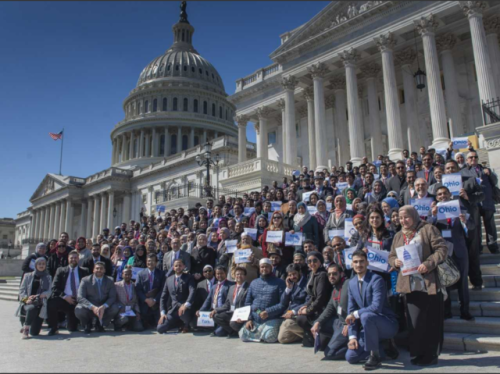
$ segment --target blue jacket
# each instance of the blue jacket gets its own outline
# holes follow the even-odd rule
[[[397,317],[390,307],[387,298],[387,290],[386,283],[382,277],[370,271],[368,271],[365,275],[363,282],[362,297],[359,290],[358,279],[356,274],[349,282],[348,314],[352,314],[354,311],[358,311],[359,319],[357,319],[355,323],[349,326],[349,336],[356,335],[357,337],[360,329],[360,320],[363,313],[372,313],[392,319],[397,324]]]
[[[282,314],[284,310],[283,306],[280,301],[281,299],[281,294],[285,291],[286,285],[282,279],[271,276],[267,276],[264,280],[262,276],[252,281],[248,290],[246,299],[245,306],[251,306],[251,313],[248,319],[254,321],[260,324],[273,319],[279,318]],[[267,311],[269,317],[265,320],[262,320],[257,312],[259,309],[260,312]]]
[[[165,273],[157,269],[154,270],[153,277],[153,282],[152,289],[150,288],[149,277],[149,269],[145,268],[138,273],[137,278],[135,283],[135,287],[138,299],[140,304],[144,303],[148,293],[152,290],[157,290],[153,292],[155,300],[159,301],[164,287],[165,279]]]
[[[288,310],[292,310],[297,313],[301,306],[305,304],[308,295],[306,290],[306,286],[308,281],[308,277],[303,275],[302,275],[298,283],[294,284],[292,291],[288,294],[284,292],[281,297],[281,302],[284,311]]]
[[[213,304],[214,300],[213,300],[218,283],[215,283],[211,288],[209,293],[202,306],[199,311],[212,311],[213,309]],[[225,302],[227,298],[229,289],[231,286],[235,284],[235,283],[226,279],[219,292],[220,299],[221,301],[220,305],[216,305],[216,307],[222,307],[222,306]]]

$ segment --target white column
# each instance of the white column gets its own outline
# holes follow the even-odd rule
[[[190,132],[188,148],[190,148],[194,147],[194,140],[195,136],[194,127],[191,127]]]
[[[73,220],[73,207],[72,202],[70,198],[69,198],[67,199],[66,200],[66,224],[65,222],[66,230],[65,230],[68,234],[70,239],[76,239],[74,238],[73,237],[73,226],[72,228]]]
[[[371,159],[376,160],[378,155],[383,154],[382,145],[382,135],[380,123],[379,107],[377,83],[377,79],[381,69],[379,65],[375,63],[371,63],[361,68],[363,75],[366,79],[369,113],[370,130],[371,140],[371,150],[372,152]]]
[[[102,193],[100,196],[101,200],[100,205],[100,225],[98,233],[101,233],[104,228],[106,228],[106,227],[108,223],[106,218],[107,216],[107,197],[105,193]],[[113,233],[113,228],[109,227],[111,233],[112,231]]]
[[[436,39],[437,48],[441,55],[442,67],[444,78],[447,115],[451,123],[450,130],[452,136],[459,136],[464,133],[464,129],[460,107],[460,101],[458,89],[457,78],[453,57],[452,50],[456,42],[456,36],[452,33],[447,33],[440,36]]]
[[[179,125],[178,129],[177,142],[177,153],[181,152],[182,150],[182,129]]]
[[[131,160],[135,158],[136,157],[134,153],[134,144],[135,142],[134,131],[131,131],[130,134],[129,154],[129,159]]]
[[[238,125],[238,163],[245,162],[247,154],[246,150],[246,129],[248,120],[247,117],[243,116],[236,116],[235,119]]]
[[[33,209],[32,208],[31,215],[31,219],[29,233],[29,239],[31,240],[35,238],[36,222],[36,211]]]
[[[108,204],[107,211],[108,209],[107,215],[108,220],[107,223],[109,229],[110,227],[110,231],[114,229],[113,226],[113,222],[114,216],[113,218],[114,202],[114,191],[108,191]]]
[[[126,160],[125,155],[126,157],[126,139],[125,134],[122,134],[120,139],[121,147],[121,162],[125,162]]]
[[[139,153],[138,158],[143,158],[144,148],[144,131],[142,128],[140,132],[139,145]]]
[[[282,129],[282,153],[283,153],[281,157],[282,162],[285,162],[286,158],[286,125],[285,100],[282,98],[280,98],[277,103],[278,103],[278,106],[281,110],[281,115],[282,121],[281,119]]]
[[[152,144],[151,157],[158,157],[157,146],[158,144],[156,132],[156,128],[155,130],[154,126],[151,130]]]
[[[86,238],[91,238],[92,236],[92,225],[93,219],[92,221],[93,215],[92,217],[93,212],[94,200],[90,197],[88,197],[87,202],[87,208],[86,225],[86,229],[84,234]]]
[[[439,63],[435,39],[435,30],[438,25],[437,18],[432,14],[427,17],[422,17],[419,21],[415,21],[417,29],[422,37],[424,50],[430,110],[433,134],[433,140],[432,147],[436,149],[448,148],[449,142],[443,92],[441,82]]]
[[[85,228],[86,224],[86,218],[88,214],[88,205],[87,201],[82,200],[81,203],[81,212],[80,223],[76,239],[81,236],[85,236],[86,232]]]
[[[393,49],[396,43],[392,33],[381,34],[379,37],[374,39],[376,42],[382,57],[382,62],[384,82],[384,87],[386,110],[387,125],[389,150],[388,155],[392,160],[397,160],[402,158],[402,153],[404,146],[402,135],[402,131],[399,106],[398,93],[394,65]]]
[[[259,158],[261,157],[261,152],[262,150],[261,143],[260,128],[259,123],[254,123],[254,128],[256,135],[256,157]]]
[[[42,207],[41,209],[42,213],[42,216],[40,228],[40,239],[43,241],[45,241],[46,237],[45,229],[46,225],[47,212],[46,207]]]
[[[328,162],[327,139],[325,116],[325,103],[323,81],[324,76],[328,73],[327,67],[322,63],[317,63],[307,68],[313,78],[314,100],[314,119],[316,151],[316,168],[320,170],[328,169]]]
[[[34,236],[37,241],[41,238],[41,223],[43,219],[43,213],[41,209],[38,209],[34,212],[36,212],[36,217],[35,224],[36,224],[35,228],[35,232]]]
[[[98,194],[93,196],[94,200],[94,207],[93,226],[92,237],[95,239],[100,232],[100,221],[99,223],[100,217],[100,197]]]
[[[345,166],[346,162],[351,159],[350,152],[347,121],[346,114],[347,110],[346,93],[345,86],[346,88],[346,81],[344,75],[338,75],[331,80],[330,83],[333,87],[335,99],[335,115],[336,133],[338,134],[339,144],[339,165]]]
[[[495,91],[497,95],[500,95],[500,64],[498,63],[500,60],[500,49],[498,39],[498,33],[500,26],[500,16],[495,15],[484,20],[484,25],[486,33],[486,37],[487,41],[490,58],[491,66],[493,71],[495,83]]]
[[[66,224],[66,214],[67,216],[66,202],[67,201],[63,200],[60,202],[61,206],[61,214],[59,220],[60,218],[60,232],[65,232],[67,231]]]
[[[257,115],[259,119],[259,128],[260,132],[259,137],[260,158],[263,160],[268,160],[268,122],[271,111],[268,107],[261,107],[257,109]]]
[[[54,230],[55,235],[54,236],[55,238],[59,238],[60,230],[60,220],[59,218],[61,214],[61,203],[59,202],[57,202],[55,211]]]
[[[117,145],[116,138],[112,140],[112,158],[111,163],[112,165],[116,163],[116,147]]]
[[[164,152],[165,152],[164,156],[167,157],[169,156],[171,151],[170,150],[171,141],[170,137],[169,128],[167,127],[165,127],[164,133],[165,131],[164,138]]]
[[[295,109],[294,92],[297,82],[295,76],[283,77],[281,82],[285,92],[285,119],[286,133],[287,135],[285,140],[286,152],[286,156],[285,163],[293,166],[297,166],[297,142],[295,118]]]
[[[354,166],[356,166],[360,164],[365,152],[364,149],[364,131],[361,120],[362,120],[361,115],[362,115],[359,103],[358,94],[358,90],[356,70],[356,64],[358,57],[357,51],[352,48],[339,54],[343,62],[346,70],[347,99],[347,103],[349,119],[349,136],[350,142],[351,160]]]
[[[54,220],[55,212],[55,208],[54,204],[50,204],[49,207],[49,211],[50,217],[49,215],[48,230],[48,236],[49,238],[53,238],[54,236],[54,224],[55,218]]]
[[[129,192],[126,192],[123,197],[122,217],[122,222],[124,222],[128,225],[131,218],[130,209],[131,211],[131,196]]]
[[[44,209],[44,213],[45,213],[44,217],[43,234],[43,239],[47,240],[49,237],[48,229],[50,218],[50,210],[48,206],[45,206]]]
[[[150,150],[151,152],[150,145],[151,141],[150,140],[150,134],[146,132],[144,140],[145,142],[145,156],[146,158],[151,157],[151,155]]]
[[[486,1],[460,1],[460,4],[465,14],[468,18],[470,27],[474,56],[475,65],[477,74],[477,78],[481,103],[491,100],[497,97],[497,94],[495,88],[493,71],[489,53],[483,21],[483,10],[487,5]],[[494,62],[498,65],[498,60]]]
[[[205,130],[203,130],[202,145],[204,145],[207,141],[207,131]]]
[[[317,165],[316,158],[316,140],[315,136],[314,111],[314,90],[310,87],[306,87],[303,92],[305,98],[307,102],[308,126],[308,134],[309,162],[309,166],[308,164],[310,170],[315,170]]]

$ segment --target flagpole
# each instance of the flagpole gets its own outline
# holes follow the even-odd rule
[[[62,133],[63,137],[62,135],[61,149],[60,160],[60,164],[59,175],[62,175],[61,170],[62,172],[62,163],[63,149],[63,145],[65,136],[64,132],[64,128],[63,127]]]

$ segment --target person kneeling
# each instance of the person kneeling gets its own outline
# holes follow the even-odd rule
[[[280,301],[281,295],[285,289],[285,282],[281,279],[277,278],[272,275],[272,263],[268,258],[264,258],[259,261],[261,277],[253,281],[248,289],[245,306],[251,306],[252,313],[250,313],[249,320],[239,332],[240,339],[245,342],[258,342],[263,341],[267,343],[276,343],[278,339],[279,328],[282,321],[280,317],[283,311],[283,307]]]
[[[356,250],[352,256],[352,266],[357,275],[349,281],[349,288],[348,315],[345,322],[349,325],[349,337],[348,350],[346,354],[346,359],[351,365],[368,358],[364,366],[364,370],[373,370],[380,367],[382,359],[380,355],[381,339],[392,339],[398,331],[397,317],[388,304],[386,285],[382,277],[367,270],[369,264],[366,253],[361,250]],[[391,348],[389,358],[393,359],[397,358],[399,353],[391,341]]]
[[[123,280],[115,283],[117,299],[117,304],[120,309],[114,320],[114,327],[115,331],[121,331],[124,326],[128,329],[139,332],[144,330],[143,326],[142,326],[140,310],[137,296],[134,285],[131,280],[132,278],[132,268],[125,268],[122,272],[122,276]]]

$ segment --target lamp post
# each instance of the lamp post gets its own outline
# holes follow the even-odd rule
[[[196,160],[199,166],[206,166],[206,170],[207,176],[205,185],[206,197],[212,197],[210,183],[210,166],[214,166],[217,167],[220,161],[219,153],[215,155],[215,159],[212,159],[211,149],[213,145],[208,142],[203,145],[204,151],[203,156],[197,155]]]
[[[414,78],[416,82],[416,86],[421,92],[425,87],[426,76],[425,72],[420,69],[419,62],[418,51],[416,33],[416,29],[414,29],[415,50],[416,55],[417,59],[417,70],[415,74],[414,73]]]

